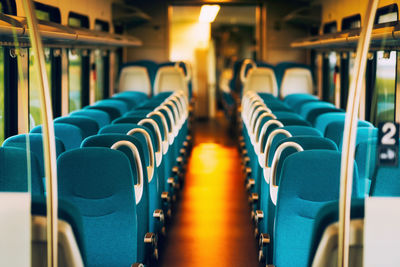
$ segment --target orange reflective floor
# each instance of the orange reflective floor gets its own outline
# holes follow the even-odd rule
[[[168,230],[167,237],[160,261],[160,266],[258,266],[256,241],[254,237],[250,216],[250,211],[244,186],[244,179],[241,174],[241,170],[239,154],[233,140],[229,133],[228,125],[221,113],[216,120],[196,122],[194,139],[195,143],[188,166],[185,184],[182,194],[174,211],[173,220]]]

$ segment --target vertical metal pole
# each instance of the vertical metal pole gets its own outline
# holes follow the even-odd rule
[[[57,210],[58,206],[57,187],[57,177],[56,158],[55,141],[52,110],[50,92],[47,74],[46,70],[44,52],[35,14],[35,10],[31,0],[23,0],[23,5],[27,19],[29,30],[29,34],[32,48],[35,54],[36,58],[34,62],[35,73],[39,82],[40,99],[41,107],[41,114],[43,121],[43,126],[42,130],[43,134],[43,143],[45,166],[46,185],[47,195],[46,199],[47,205],[47,240],[48,266],[56,267],[58,262],[57,255],[57,246],[58,242],[57,237]]]
[[[368,52],[375,15],[379,0],[369,0],[364,19],[365,23],[361,33],[357,48],[357,53],[352,78],[350,82],[349,92],[343,142],[341,164],[340,196],[339,209],[339,236],[338,267],[347,267],[349,258],[349,248],[350,214],[354,161],[355,143],[357,127],[358,114],[361,92],[366,66]]]

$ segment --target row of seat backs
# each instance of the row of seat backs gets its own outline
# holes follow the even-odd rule
[[[285,62],[274,66],[264,62],[256,62],[246,59],[234,63],[232,80],[230,82],[230,87],[232,91],[238,91],[244,94],[248,91],[265,92],[283,98],[288,95],[296,93],[303,93],[312,94],[314,90],[312,72],[309,66],[302,64]]]
[[[161,92],[181,90],[185,92],[191,99],[192,91],[191,71],[190,66],[187,62],[167,62],[159,64],[148,60],[141,60],[127,63],[121,67],[119,79],[119,92],[132,91],[142,92],[148,96],[156,95]]]
[[[309,136],[297,136],[280,140],[276,146],[288,142],[293,142],[301,144],[305,151],[297,152],[293,149],[287,148],[280,156],[285,160],[279,161],[277,179],[277,183],[279,187],[278,199],[276,205],[273,243],[274,255],[273,262],[275,266],[307,266],[308,254],[312,240],[312,236],[313,222],[317,215],[319,208],[326,203],[337,200],[339,196],[340,170],[341,155],[334,143],[325,138]],[[357,168],[354,168],[355,174],[353,196],[357,195]],[[318,148],[320,138],[323,146]],[[295,128],[299,126],[286,126],[287,127]],[[306,128],[309,126],[301,126],[299,127]],[[290,129],[295,131],[298,129]]]

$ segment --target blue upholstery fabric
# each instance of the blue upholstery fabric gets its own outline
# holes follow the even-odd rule
[[[334,121],[330,123],[329,124],[325,131],[325,137],[329,138],[335,142],[340,148],[342,147],[343,135],[344,131],[345,121]],[[370,128],[374,127],[373,126],[370,122],[359,120],[357,126],[357,127],[361,128],[365,127]]]
[[[83,262],[87,266],[86,255],[84,240],[84,231],[83,226],[82,217],[78,209],[74,205],[67,201],[60,199],[58,201],[58,218],[68,223],[71,227],[73,231],[75,239],[79,248]],[[31,212],[32,216],[38,215],[39,216],[46,216],[47,212],[46,207],[46,201],[44,197],[32,197],[31,208]]]
[[[10,147],[0,147],[0,192],[28,192],[28,186],[29,172],[31,176],[31,191],[32,195],[37,196],[44,196],[44,191],[39,163],[37,157],[33,153],[30,157],[30,169],[28,169],[27,153],[25,149]]]
[[[64,145],[65,149],[65,150],[69,150],[80,147],[80,145],[83,139],[81,129],[78,127],[74,125],[65,123],[54,123],[54,130],[55,136],[61,140]],[[29,132],[33,133],[42,133],[42,126],[40,125],[34,128]]]
[[[316,118],[314,125],[314,127],[320,131],[324,136],[325,134],[326,128],[331,122],[336,121],[344,121],[345,119],[346,113],[344,112],[330,112],[322,114]]]
[[[336,108],[337,107],[320,107],[322,108],[317,108],[310,111],[307,116],[306,120],[310,122],[312,124],[310,125],[315,125],[317,118],[321,115],[327,113],[340,113],[344,112],[344,110]]]
[[[321,133],[317,130],[316,129],[311,127],[305,126],[291,125],[293,126],[287,126],[276,128],[277,129],[282,129],[288,131],[293,137],[298,136],[307,136],[322,137]],[[280,142],[281,140],[289,138],[282,134],[277,134],[274,138],[271,144],[268,161],[270,167],[273,159],[273,155],[274,155],[277,148],[282,142]]]
[[[82,216],[84,235],[83,241],[87,255],[87,266],[128,266],[137,261],[137,250],[138,236],[134,186],[131,169],[128,158],[122,152],[104,148],[79,148],[62,154],[58,160],[58,189],[59,197],[68,201],[75,205]]]
[[[147,166],[149,165],[149,154],[144,142],[134,137],[121,134],[103,134],[90,137],[84,140],[81,147],[106,147],[110,148],[113,144],[119,141],[124,140],[128,141],[135,145],[140,155],[140,159],[142,166],[143,177],[144,181],[142,198],[136,206],[138,225],[138,259],[140,262],[144,262],[146,257],[146,253],[143,241],[145,235],[148,231],[149,227],[149,194]],[[138,183],[137,169],[134,156],[129,148],[125,146],[118,148],[118,150],[124,153],[129,160],[135,184]]]
[[[15,147],[27,150],[27,142],[29,138],[29,148],[31,153],[35,155],[39,163],[41,177],[45,177],[45,165],[44,161],[43,142],[43,138],[42,134],[31,133],[33,134],[23,134],[17,135],[10,137],[3,142],[3,147]],[[56,137],[55,140],[56,152],[56,156],[59,157],[65,150],[64,146],[61,140]]]
[[[305,119],[307,119],[308,115],[312,110],[320,108],[324,108],[328,107],[335,108],[335,106],[331,103],[320,101],[312,101],[314,102],[309,102],[303,105],[302,106],[300,113],[301,116]]]
[[[293,109],[297,104],[303,101],[310,100],[318,100],[318,98],[316,96],[308,94],[290,94],[292,95],[287,95],[284,99],[284,103]]]
[[[80,128],[82,133],[82,137],[83,139],[89,136],[97,134],[99,127],[98,123],[93,119],[89,118],[85,116],[80,116],[76,115],[76,116],[65,117],[61,117],[54,120],[55,123],[65,123],[74,125]]]
[[[311,249],[312,240],[313,224],[319,210],[323,205],[332,201],[338,200],[339,195],[340,173],[340,166],[341,156],[339,152],[334,151],[314,150],[293,153],[285,161],[280,178],[280,184],[277,201],[274,236],[273,240],[274,246],[274,265],[282,267],[287,266],[307,266],[309,254]],[[354,175],[357,180],[357,168],[354,168]]]
[[[133,116],[126,116],[115,119],[112,123],[114,124],[125,123],[135,123],[135,124],[139,122],[139,121],[144,118],[142,116],[138,117],[140,116],[135,116],[131,115]]]
[[[298,144],[305,150],[328,150],[337,151],[337,147],[334,142],[328,139],[323,137],[311,136],[293,136],[295,137],[290,137],[282,140],[278,142],[277,147],[284,143],[293,142]],[[278,186],[280,183],[279,177],[285,160],[288,157],[292,154],[298,151],[293,148],[286,148],[281,154],[278,166],[277,167],[277,178],[276,180]],[[271,153],[272,158],[275,153]],[[273,157],[270,162],[272,162]]]
[[[380,166],[376,167],[372,180],[370,192],[370,196],[387,197],[400,197],[400,166],[398,162],[396,166]]]
[[[110,123],[110,117],[107,112],[101,110],[91,109],[82,109],[84,110],[79,110],[71,113],[70,116],[85,116],[95,120],[98,123],[99,127],[100,128]]]
[[[121,116],[128,111],[128,107],[126,103],[123,101],[115,99],[105,99],[97,102],[90,106],[84,108],[87,109],[98,109],[107,112],[110,117],[110,120],[113,120]]]
[[[149,156],[147,151],[147,147],[136,138],[125,134],[115,133],[109,133],[107,134],[100,134],[89,137],[84,140],[81,147],[104,147],[111,148],[112,145],[119,141],[125,140],[130,142],[136,146],[139,152],[143,167],[149,165]],[[128,158],[130,162],[132,169],[132,174],[136,174],[137,171],[134,158],[130,149],[124,146],[118,149],[125,154]],[[134,175],[135,185],[137,182],[137,177]]]
[[[128,109],[131,109],[142,104],[147,102],[148,101],[148,97],[145,93],[141,92],[133,91],[125,91],[116,94],[111,98],[123,101],[127,104]]]
[[[374,173],[376,166],[376,158],[377,150],[376,152],[377,144],[377,138],[371,138],[361,141],[357,142],[355,150],[355,160],[357,163],[359,176],[360,180],[359,187],[359,192],[360,196],[366,196],[369,194],[371,183],[372,177]]]
[[[127,109],[130,110],[138,106],[141,101],[134,98],[130,96],[126,95],[115,95],[111,98],[113,99],[125,102],[126,106],[127,104]],[[139,93],[141,92],[136,92]]]

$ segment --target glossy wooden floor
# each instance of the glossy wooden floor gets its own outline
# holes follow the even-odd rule
[[[221,113],[217,119],[204,122],[195,122],[195,143],[189,163],[184,188],[175,212],[173,220],[168,230],[167,237],[160,261],[160,266],[258,266],[256,242],[253,233],[250,217],[250,211],[244,186],[244,178],[242,178],[239,154],[224,118]]]

